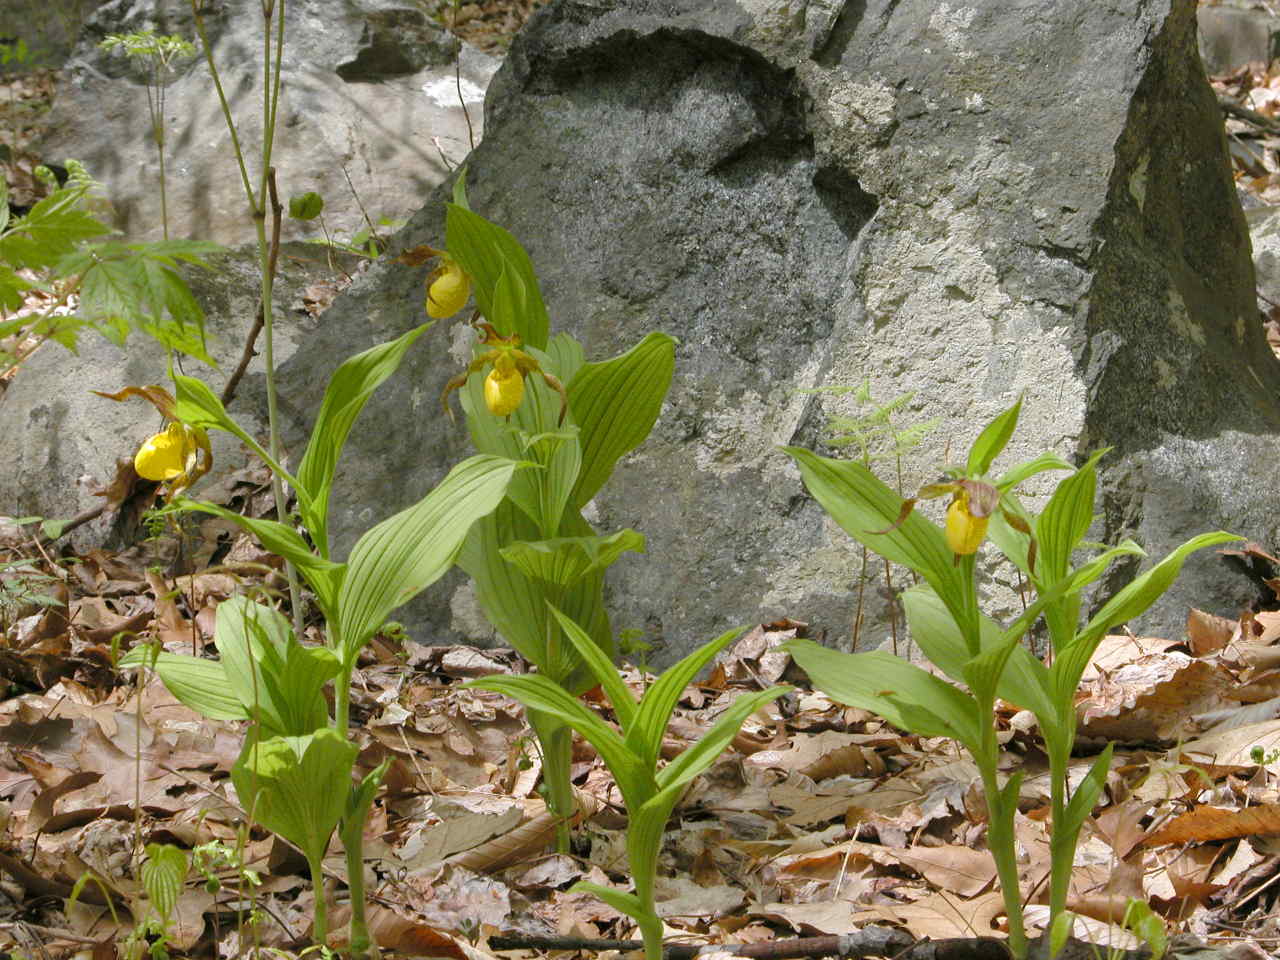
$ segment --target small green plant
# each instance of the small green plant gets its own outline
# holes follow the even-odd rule
[[[661,675],[638,702],[596,640],[554,606],[548,606],[565,639],[573,646],[592,679],[600,684],[613,709],[621,733],[602,720],[562,685],[546,675],[490,676],[465,684],[506,694],[523,703],[529,712],[552,718],[578,732],[594,746],[610,770],[623,797],[628,815],[627,846],[629,870],[634,880],[634,894],[586,882],[578,882],[571,890],[590,893],[637,921],[644,941],[646,960],[661,960],[663,953],[663,925],[656,911],[654,895],[658,861],[666,823],[688,784],[714,762],[750,714],[791,689],[781,686],[741,695],[694,744],[664,766],[659,767],[662,742],[672,714],[686,687],[715,655],[744,631],[730,630],[677,663]]]
[[[1280,759],[1280,748],[1275,748],[1267,752],[1261,745],[1254,745],[1250,751],[1250,757],[1254,763],[1260,766],[1269,766]]]
[[[1147,902],[1129,897],[1121,925],[1147,946],[1151,960],[1162,960],[1168,948],[1168,931],[1162,918],[1153,911]],[[1067,943],[1076,918],[1070,911],[1065,911],[1054,918],[1049,934],[1051,958],[1057,955]],[[1106,951],[1107,960],[1121,960],[1128,952],[1121,947],[1113,947]],[[1093,955],[1100,960],[1103,955],[1094,947]]]
[[[582,510],[606,483],[620,458],[647,439],[673,378],[675,338],[652,332],[625,353],[605,361],[586,362],[583,346],[564,332],[550,336],[548,316],[528,254],[510,233],[469,210],[463,174],[458,177],[446,220],[448,252],[425,249],[443,260],[429,284],[428,312],[447,315],[461,311],[473,288],[482,332],[470,365],[445,387],[444,402],[457,389],[474,447],[482,453],[531,462],[536,468],[515,474],[503,504],[471,529],[458,563],[473,578],[482,610],[501,635],[548,679],[576,696],[597,682],[549,609],[559,607],[612,659],[615,644],[603,597],[604,571],[626,551],[644,552],[645,538],[631,528],[601,535],[584,519]],[[572,730],[560,717],[530,708],[527,717],[542,747],[544,782],[549,808],[561,818],[557,846],[568,849],[568,823],[578,809],[569,780]]]
[[[53,190],[25,215],[11,220],[7,206],[8,186],[0,177],[0,311],[17,311],[29,290],[41,290],[49,296],[43,313],[0,320],[0,339],[22,332],[37,345],[52,340],[75,352],[81,331],[89,327],[121,347],[132,331],[141,331],[165,347],[194,357],[212,366],[205,344],[203,312],[178,269],[183,263],[208,269],[207,256],[222,249],[215,244],[183,240],[130,244],[103,238],[112,231],[89,211],[96,185],[80,163],[67,160],[68,180],[62,187],[45,167],[38,171]],[[21,362],[22,356],[0,353],[0,366],[11,368]],[[80,301],[73,312],[70,305],[75,297]]]
[[[324,201],[322,196],[314,192],[310,192],[290,198],[288,212],[289,218],[301,221],[318,220],[324,235],[323,239],[313,239],[308,242],[322,244],[329,250],[340,250],[368,260],[377,259],[385,249],[386,243],[376,230],[377,225],[393,231],[403,225],[404,221],[380,217],[376,225],[366,220],[366,226],[352,235],[347,242],[331,235],[323,217]],[[330,266],[334,266],[331,259]]]
[[[828,444],[835,448],[854,447],[856,460],[869,470],[874,462],[888,459],[894,460],[896,472],[896,490],[900,496],[903,492],[902,458],[916,447],[940,422],[937,417],[898,428],[893,419],[913,400],[914,392],[903,393],[883,405],[874,403],[869,377],[857,386],[834,386],[799,391],[812,394],[850,395],[861,411],[857,416],[833,415],[828,424]],[[863,543],[857,583],[856,603],[851,634],[851,651],[857,651],[864,619],[865,588],[868,582],[869,550]],[[892,565],[886,560],[884,564],[885,592],[890,601],[889,614],[893,653],[898,654],[898,622],[899,612],[892,577]]]
[[[130,59],[143,61],[148,68],[148,80],[146,86],[152,137],[157,149],[163,240],[169,240],[169,227],[165,157],[166,124],[165,104],[167,88],[167,74],[173,73],[175,61],[195,55],[195,48],[190,42],[178,36],[160,35],[149,29],[125,34],[110,34],[99,43],[101,49],[121,52]]]
[[[842,654],[801,639],[784,645],[820,690],[842,702],[877,712],[896,726],[922,735],[954,737],[968,748],[980,772],[988,809],[988,845],[995,861],[1008,919],[1010,949],[1016,958],[1027,957],[1014,830],[1020,774],[1001,782],[998,768],[1000,753],[992,711],[997,697],[1031,710],[1036,715],[1049,760],[1052,821],[1050,901],[1051,923],[1064,912],[1078,834],[1102,790],[1110,764],[1111,748],[1104,750],[1082,782],[1068,796],[1067,771],[1076,731],[1074,696],[1081,675],[1106,630],[1140,615],[1173,583],[1186,557],[1196,550],[1240,538],[1223,532],[1206,533],[1187,542],[1117,593],[1083,626],[1079,626],[1083,588],[1099,579],[1116,558],[1143,554],[1137,544],[1127,540],[1073,567],[1072,560],[1093,520],[1098,451],[1058,484],[1042,513],[1033,516],[1015,496],[1018,485],[1044,470],[1072,470],[1070,465],[1050,453],[1018,465],[994,479],[988,475],[993,462],[1014,435],[1021,399],[982,430],[962,467],[947,468],[948,480],[922,488],[919,498],[951,497],[942,529],[914,510],[915,499],[905,500],[859,463],[824,458],[802,448],[782,448],[796,461],[808,490],[849,535],[887,559],[912,569],[925,581],[903,593],[903,602],[914,642],[950,682],[883,651]],[[987,535],[1033,586],[1037,599],[1010,625],[1002,626],[981,612],[977,600],[976,554]],[[1046,667],[1019,643],[1025,632],[1043,615],[1052,644],[1053,661]]]
[[[43,591],[57,582],[55,578],[32,567],[27,561],[15,560],[0,563],[0,635],[4,634],[23,613],[34,608],[45,608],[64,605],[57,597]]]
[[[139,954],[145,945],[152,960],[169,960],[168,937],[169,925],[187,876],[189,866],[186,853],[174,845],[151,843],[145,847],[145,858],[141,867],[141,879],[147,899],[143,914],[131,936],[124,952],[127,957]]]

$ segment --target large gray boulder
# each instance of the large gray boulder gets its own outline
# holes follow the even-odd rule
[[[879,399],[915,390],[908,415],[944,422],[906,467],[905,487],[933,479],[947,447],[957,459],[985,422],[1024,393],[1022,427],[1003,463],[1050,449],[1073,457],[1107,445],[1098,537],[1134,536],[1156,556],[1204,529],[1224,527],[1275,543],[1280,367],[1265,345],[1257,314],[1248,236],[1228,169],[1220,115],[1197,54],[1194,1],[1168,0],[1132,7],[1072,2],[880,0],[844,4],[717,0],[558,0],[532,19],[493,81],[486,102],[486,139],[468,161],[471,207],[509,228],[530,250],[555,326],[579,336],[594,359],[617,353],[656,328],[680,338],[675,384],[651,440],[621,466],[587,515],[604,531],[631,525],[649,536],[649,556],[624,558],[610,575],[615,629],[642,628],[674,656],[733,624],[790,614],[837,639],[848,631],[859,553],[806,494],[779,444],[818,445],[835,402],[799,390],[869,378]],[[366,526],[422,495],[468,448],[465,430],[442,417],[437,395],[465,357],[466,332],[433,331],[372,403],[343,463],[333,528],[344,547]],[[340,357],[420,322],[423,271],[383,262],[339,300],[283,369],[293,447],[299,450],[328,373]],[[1213,553],[1202,553],[1138,629],[1177,633],[1191,604],[1230,614],[1254,599],[1254,586]],[[490,639],[462,576],[454,574],[410,606],[406,624],[425,642]],[[444,186],[400,234],[398,247],[443,240]],[[861,642],[878,643],[888,632],[879,600]]]
[[[498,61],[463,45],[458,83],[454,77],[455,41],[408,0],[293,0],[284,5],[286,32],[274,159],[282,200],[313,190],[326,199],[325,222],[331,235],[346,240],[365,226],[364,217],[403,220],[469,151],[471,134],[479,139],[481,98]],[[171,235],[234,244],[250,241],[255,234],[220,104],[214,92],[188,0],[110,0],[86,22],[49,120],[50,135],[39,147],[47,160],[79,159],[106,185],[118,227],[132,239],[159,239],[162,229],[157,154],[151,133],[146,70],[142,63],[97,47],[105,36],[146,29],[184,37],[197,45],[197,56],[176,61],[164,84],[168,208]],[[262,97],[262,17],[260,0],[216,0],[205,4],[205,26],[239,132],[253,187],[258,188]],[[323,238],[320,224],[285,221],[284,239]],[[458,89],[473,121],[470,133]]]

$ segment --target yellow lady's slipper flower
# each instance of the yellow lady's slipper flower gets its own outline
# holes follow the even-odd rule
[[[426,302],[426,312],[430,317],[438,319],[450,317],[460,311],[466,304],[470,296],[471,281],[469,277],[455,261],[448,259],[431,275]]]
[[[508,355],[500,354],[484,383],[484,396],[487,409],[494,415],[501,417],[510,415],[520,406],[524,393],[524,378]]]
[[[520,407],[525,391],[524,379],[532,373],[538,373],[546,384],[561,396],[560,423],[564,418],[567,408],[567,395],[564,387],[556,377],[542,370],[536,357],[520,349],[520,337],[514,334],[508,337],[502,337],[490,323],[482,322],[476,326],[481,335],[481,344],[492,348],[474,358],[465,370],[447,383],[441,396],[442,405],[451,419],[453,414],[448,402],[449,394],[465,385],[470,375],[479,372],[487,366],[492,367],[483,384],[484,401],[489,412],[496,416],[508,416]]]
[[[976,516],[970,511],[968,494],[962,488],[948,506],[945,525],[945,534],[947,543],[952,552],[958,555],[967,555],[975,553],[985,538],[990,518],[989,516]]]
[[[209,443],[204,431],[176,421],[169,424],[165,431],[152,436],[141,446],[134,459],[135,470],[142,478],[171,485],[171,493],[176,493],[188,487],[207,472],[212,464]]]

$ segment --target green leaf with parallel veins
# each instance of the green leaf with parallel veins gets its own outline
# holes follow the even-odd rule
[[[675,338],[655,331],[625,353],[606,361],[584,364],[567,386],[570,413],[581,431],[582,465],[569,501],[580,508],[599,492],[622,456],[639,446],[648,436],[660,412],[670,386],[674,369]]]
[[[555,587],[571,587],[593,572],[603,571],[625,552],[632,551],[643,554],[645,547],[645,538],[634,530],[624,529],[608,536],[568,537],[537,541],[516,541],[501,549],[501,557],[521,570],[526,576]]]
[[[186,854],[178,847],[168,844],[150,843],[145,846],[146,857],[141,867],[141,875],[143,886],[151,905],[156,912],[162,926],[166,926],[177,904],[188,870]]]
[[[305,452],[298,468],[297,481],[307,493],[311,503],[304,516],[306,528],[324,557],[329,555],[327,523],[330,496],[338,462],[349,433],[370,396],[398,368],[410,346],[433,325],[433,321],[416,327],[396,339],[376,346],[346,359],[331,376]]]
[[[970,449],[966,469],[967,475],[971,477],[983,476],[989,471],[991,464],[1008,443],[1016,427],[1021,405],[1021,396],[1015,404],[992,420],[982,431]]]
[[[345,811],[350,791],[350,773],[358,748],[329,726],[305,736],[279,737],[258,741],[251,737],[232,769],[232,779],[242,805],[258,821],[300,848],[312,863],[323,858],[329,837]]]
[[[353,663],[360,648],[381,627],[391,612],[440,578],[451,567],[473,522],[491,513],[503,499],[517,462],[480,454],[455,466],[438,486],[417,503],[369,529],[353,547],[339,592],[338,604],[342,655],[347,663]]]
[[[945,681],[889,653],[882,651],[848,654],[827,649],[809,640],[790,640],[781,646],[808,674],[813,685],[836,701],[876,712],[897,727],[926,736],[944,736],[959,740],[972,749],[982,743],[978,707],[973,699]]]
[[[139,667],[153,663],[153,668],[171,694],[184,705],[206,717],[217,720],[247,720],[249,715],[237,695],[220,662],[160,651],[152,662],[152,649],[144,647],[135,647],[117,664],[122,668]]]
[[[477,305],[485,316],[493,319],[495,291],[504,270],[510,270],[523,287],[523,309],[519,315],[509,318],[515,322],[514,329],[505,329],[495,321],[495,327],[504,335],[517,332],[524,344],[540,349],[545,348],[548,339],[549,319],[532,264],[525,250],[509,232],[457,203],[447,205],[446,232],[449,253],[457,261],[472,280]]]

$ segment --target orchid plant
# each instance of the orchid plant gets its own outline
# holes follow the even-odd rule
[[[442,398],[448,410],[451,394],[458,391],[474,447],[482,453],[533,463],[533,468],[516,473],[500,506],[470,529],[458,563],[473,579],[482,611],[500,634],[550,681],[577,696],[597,682],[576,644],[567,640],[561,620],[550,613],[553,604],[583,629],[607,660],[614,658],[615,644],[603,599],[604,571],[626,551],[644,552],[644,536],[631,529],[598,534],[583,516],[583,508],[602,489],[620,458],[644,442],[657,418],[673,376],[675,339],[663,333],[651,333],[629,350],[609,360],[587,363],[582,345],[565,333],[550,336],[548,315],[529,256],[511,234],[470,210],[460,175],[446,216],[448,251],[430,250],[442,263],[429,279],[428,311],[461,310],[474,290],[480,335],[471,363],[447,384]],[[550,809],[561,818],[558,846],[567,850],[568,824],[577,807],[569,779],[572,730],[560,715],[531,707],[527,715],[542,748],[544,789]]]
[[[310,588],[327,627],[324,647],[304,646],[284,615],[241,596],[227,600],[217,610],[214,641],[221,661],[138,648],[122,660],[123,667],[150,664],[178,700],[212,719],[251,720],[250,731],[232,776],[238,795],[256,819],[297,846],[308,860],[317,892],[314,937],[323,945],[327,930],[319,867],[334,828],[340,826],[352,896],[351,945],[357,957],[368,953],[372,946],[365,921],[363,885],[363,826],[386,765],[375,769],[356,785],[349,782],[357,748],[348,739],[350,686],[358,655],[394,611],[450,569],[473,523],[499,506],[519,465],[514,459],[480,453],[459,464],[423,499],[365,532],[342,563],[331,558],[327,516],[337,465],[348,434],[372,392],[395,371],[408,349],[433,324],[434,320],[345,361],[332,376],[301,463],[293,475],[238,424],[204,382],[174,375],[175,396],[160,387],[127,388],[113,399],[142,396],[172,422],[140,448],[134,463],[140,474],[166,484],[175,510],[210,513],[236,523],[274,553],[292,562]],[[208,467],[208,429],[221,429],[237,437],[296,490],[304,536],[289,523],[249,517],[180,494]],[[335,686],[332,718],[322,691],[331,680]]]
[[[1050,908],[1052,925],[1061,928],[1078,834],[1104,786],[1111,759],[1110,746],[1100,754],[1087,776],[1068,794],[1067,772],[1076,729],[1074,695],[1082,673],[1106,630],[1139,616],[1171,585],[1191,552],[1240,538],[1224,532],[1207,533],[1189,540],[1117,593],[1081,627],[1081,593],[1121,557],[1145,555],[1131,539],[1073,566],[1074,554],[1089,547],[1083,540],[1092,522],[1098,452],[1077,468],[1048,453],[991,478],[990,466],[1014,435],[1021,399],[980,432],[963,467],[952,469],[945,481],[922,488],[919,498],[951,496],[943,528],[914,511],[915,499],[903,499],[861,464],[825,458],[803,448],[787,447],[810,493],[849,535],[892,562],[912,568],[924,581],[904,593],[903,604],[914,641],[947,680],[884,651],[844,655],[803,639],[784,645],[818,688],[836,700],[876,712],[899,728],[923,735],[955,738],[970,751],[981,777],[988,809],[988,839],[1006,908],[1010,949],[1016,958],[1026,958],[1029,948],[1023,922],[1014,829],[1020,774],[1001,780],[998,770],[1000,751],[993,714],[997,696],[1035,713],[1050,761],[1052,826]],[[987,538],[1028,578],[1036,596],[1023,614],[1006,627],[982,613],[978,605],[976,555]],[[1058,484],[1041,513],[1032,514],[1017,497],[1016,488],[1031,476],[1050,469],[1073,471]],[[1052,663],[1045,665],[1020,644],[1021,637],[1043,616],[1052,643]]]
[[[557,608],[549,605],[549,612],[611,704],[621,730],[621,734],[560,685],[545,675],[489,676],[466,684],[509,695],[540,715],[554,718],[585,737],[597,750],[614,777],[628,812],[627,849],[629,870],[634,880],[634,893],[581,881],[570,890],[589,893],[637,921],[643,939],[646,960],[663,960],[663,926],[655,904],[655,881],[665,824],[688,784],[712,764],[751,714],[791,689],[780,685],[740,696],[693,745],[659,768],[662,743],[671,716],[686,687],[717,653],[742,634],[742,629],[729,630],[669,668],[637,700],[608,657],[591,636]]]

